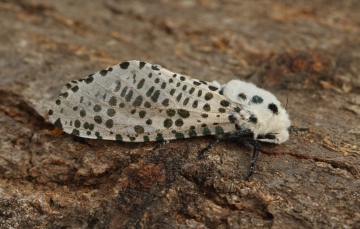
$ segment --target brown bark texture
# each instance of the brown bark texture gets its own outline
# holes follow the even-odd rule
[[[257,1],[223,0],[162,0],[140,1],[107,0],[101,1],[0,0],[0,228],[360,228],[360,2],[356,0],[337,1],[333,0],[261,0]],[[237,78],[252,82],[272,92],[286,105],[294,127],[308,127],[308,131],[292,131],[289,141],[279,145],[263,144],[254,175],[246,182],[252,155],[251,149],[235,141],[222,142],[207,152],[202,159],[196,154],[214,140],[213,136],[171,141],[154,150],[158,143],[128,143],[85,139],[66,134],[56,134],[48,119],[48,110],[67,81],[82,78],[89,74],[124,61],[133,59],[146,61],[201,80],[225,82]]]

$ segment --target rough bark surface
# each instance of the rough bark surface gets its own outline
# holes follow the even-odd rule
[[[0,133],[0,228],[360,228],[360,23],[360,5],[358,0],[337,1],[333,0],[294,1],[282,0],[237,1],[207,0],[98,1],[0,0]],[[294,126],[311,128],[307,131],[293,131],[289,141],[280,145],[263,144],[255,173],[249,182],[244,180],[250,166],[251,150],[235,142],[222,143],[208,151],[204,159],[197,158],[197,152],[213,141],[213,136],[173,141],[152,152],[157,143],[126,143],[83,139],[65,134],[55,135],[47,116],[47,111],[65,83],[123,61],[132,59],[144,60],[199,79],[224,83],[231,79],[238,78],[253,82],[273,92],[287,107]]]

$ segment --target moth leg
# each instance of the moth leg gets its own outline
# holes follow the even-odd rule
[[[162,146],[167,143],[169,143],[169,141],[161,141],[163,142],[159,142],[161,143],[159,144],[149,151],[152,152],[153,152]]]
[[[297,127],[290,126],[288,129],[288,131],[292,132],[295,131],[307,131],[310,129],[306,127],[301,127],[297,128]]]
[[[250,180],[248,179],[252,176],[255,166],[258,156],[260,148],[260,143],[258,141],[254,140],[250,140],[249,143],[249,144],[253,146],[253,156],[252,158],[250,170],[248,176],[247,175],[246,180]]]
[[[222,141],[226,140],[237,139],[242,136],[243,136],[244,133],[248,134],[246,133],[248,132],[238,132],[240,133],[230,134],[232,135],[227,135],[216,140],[200,151],[199,150],[198,156],[201,157],[204,155],[205,151],[206,151],[211,148],[215,146]]]
[[[218,139],[199,152],[199,157],[203,156],[204,152],[212,147],[216,145],[220,142],[226,140],[236,139],[240,140],[247,145],[246,143],[247,143],[253,147],[253,155],[252,159],[249,173],[245,180],[248,180],[252,176],[259,153],[260,148],[260,144],[259,141],[250,139],[247,138],[251,137],[252,133],[248,131],[239,131],[239,132],[229,135],[227,135],[219,139]]]
[[[222,139],[217,139],[217,140],[210,144],[206,147],[200,151],[198,153],[198,157],[202,157],[204,155],[205,151],[206,151],[211,148],[218,144],[220,141],[225,140],[224,138],[220,138]]]

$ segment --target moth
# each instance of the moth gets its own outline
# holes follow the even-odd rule
[[[83,79],[72,81],[66,84],[52,108],[48,112],[50,120],[54,126],[70,134],[85,138],[133,142],[164,141],[210,135],[215,135],[219,138],[199,153],[202,153],[222,140],[233,139],[241,139],[251,144],[254,149],[253,157],[249,177],[252,174],[259,150],[259,142],[265,142],[279,144],[288,140],[289,136],[290,119],[286,111],[275,96],[266,90],[257,87],[253,84],[238,80],[232,80],[225,84],[221,85],[216,81],[208,82],[191,78],[168,70],[158,65],[154,65],[143,61],[131,60],[102,70]]]

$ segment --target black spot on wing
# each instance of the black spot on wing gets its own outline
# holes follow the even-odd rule
[[[106,76],[108,71],[104,69],[105,70],[101,70],[99,73],[101,74],[99,75]]]
[[[72,88],[71,89],[74,93],[78,91],[79,89],[79,87],[77,86],[75,86]]]
[[[158,133],[156,137],[156,141],[164,141],[163,135],[160,133]]]
[[[153,65],[152,64],[151,69],[155,71],[159,71],[160,70],[157,65]]]
[[[80,134],[79,130],[75,129],[74,128],[71,134],[77,136],[81,135]]]
[[[94,78],[93,79],[93,75],[89,75],[84,81],[86,82],[84,83],[91,84],[89,83],[93,82]]]
[[[218,88],[213,86],[208,86],[208,87],[211,91],[215,91],[219,89]]]
[[[60,97],[65,98],[65,100],[68,96],[69,95],[68,92],[65,92],[61,94]]]
[[[119,65],[121,69],[127,69],[129,67],[130,63],[128,62],[123,62]]]
[[[201,85],[201,83],[196,81],[193,81],[193,84],[197,86]]]
[[[146,64],[146,62],[142,61],[140,61],[139,64],[139,69],[142,69]]]
[[[230,115],[229,114],[228,119],[231,123],[235,123],[237,119],[234,115]]]
[[[63,129],[62,122],[61,124],[61,120],[59,117],[53,124],[54,126],[60,129]]]
[[[220,103],[222,106],[227,107],[231,104],[226,100],[222,100]]]

